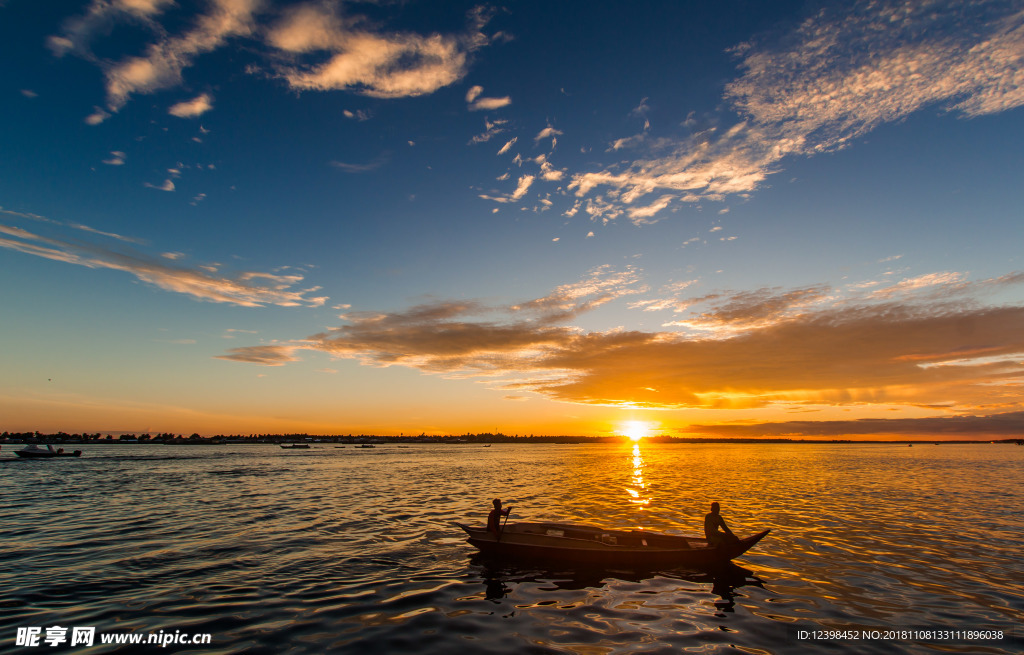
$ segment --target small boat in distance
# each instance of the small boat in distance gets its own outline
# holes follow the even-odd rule
[[[283,449],[308,449],[311,447],[307,444],[293,444],[291,445],[281,445],[280,447]]]
[[[611,530],[588,526],[556,523],[517,523],[505,525],[500,535],[496,536],[484,527],[474,527],[457,523],[469,536],[468,542],[487,554],[516,558],[566,561],[584,565],[621,566],[642,568],[688,566],[704,567],[722,564],[740,556],[768,534],[769,530],[714,547],[709,546],[706,539],[677,536],[641,530]]]
[[[46,449],[42,448],[35,444],[31,444],[25,448],[14,453],[21,458],[43,458],[66,457],[81,457],[82,450],[76,450],[72,452],[65,452],[63,448],[54,449],[53,446],[48,444]]]
[[[377,447],[373,444],[361,444],[355,447],[359,448],[373,448]]]

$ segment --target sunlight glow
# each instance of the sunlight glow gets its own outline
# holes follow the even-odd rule
[[[625,421],[621,426],[621,433],[635,442],[640,440],[650,435],[651,427],[648,422],[636,420]]]

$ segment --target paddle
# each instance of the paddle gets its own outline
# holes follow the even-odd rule
[[[512,506],[508,507],[508,508],[503,521],[499,529],[497,538],[497,542],[500,542],[503,531],[506,523],[511,512]]]

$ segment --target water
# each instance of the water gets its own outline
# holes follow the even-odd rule
[[[274,446],[86,446],[82,459],[2,463],[0,475],[0,651],[15,648],[18,627],[93,626],[100,633],[211,634],[211,644],[143,648],[148,652],[231,653],[670,653],[929,652],[1014,653],[1024,651],[1024,566],[1018,554],[1024,537],[1024,448],[1007,445],[861,445],[857,444],[641,445],[383,445],[371,450],[322,444],[318,449],[287,451]],[[710,500],[718,500],[732,529],[742,535],[770,527],[773,533],[737,562],[745,568],[718,575],[690,571],[600,571],[541,568],[480,560],[453,521],[482,523],[494,495],[513,505],[513,520],[559,520],[698,535]],[[797,631],[899,627],[1003,630],[1004,639],[927,641],[889,636],[830,642],[801,639]],[[40,649],[75,653],[132,652],[132,647],[100,644]]]

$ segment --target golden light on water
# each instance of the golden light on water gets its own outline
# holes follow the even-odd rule
[[[639,443],[634,443],[632,453],[632,475],[629,486],[625,489],[630,497],[628,501],[642,509],[646,508],[650,504],[651,499],[647,492],[644,477],[644,461]]]

